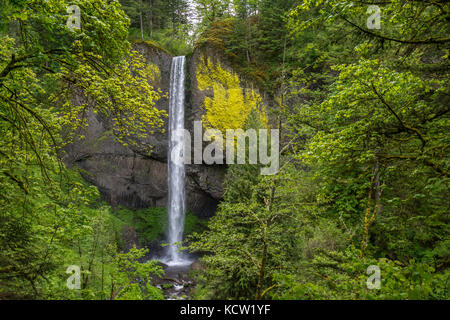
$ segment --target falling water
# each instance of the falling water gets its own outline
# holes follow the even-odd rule
[[[185,170],[182,151],[183,153],[184,136],[180,134],[184,128],[184,101],[185,95],[184,91],[185,81],[185,57],[182,56],[173,58],[171,70],[170,98],[169,107],[169,135],[168,164],[169,208],[169,225],[168,240],[170,244],[168,248],[168,255],[165,262],[169,265],[181,265],[189,262],[178,249],[174,243],[182,241],[184,228],[185,212]]]

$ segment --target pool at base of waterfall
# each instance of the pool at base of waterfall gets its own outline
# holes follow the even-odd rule
[[[164,264],[170,267],[179,267],[190,266],[194,261],[195,260],[188,259],[181,257],[180,258],[176,260],[165,258],[161,259],[160,261]]]

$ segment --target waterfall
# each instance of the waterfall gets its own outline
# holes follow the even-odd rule
[[[189,262],[178,249],[174,243],[182,241],[183,237],[185,214],[185,170],[183,156],[184,135],[180,134],[184,128],[185,70],[185,56],[173,57],[171,70],[169,112],[169,138],[168,161],[168,177],[169,197],[168,201],[169,222],[168,239],[169,245],[166,260],[167,265],[175,265],[186,264]]]

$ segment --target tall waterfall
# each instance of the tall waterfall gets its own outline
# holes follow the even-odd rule
[[[169,213],[169,223],[168,240],[170,244],[168,248],[168,255],[165,262],[169,265],[176,265],[188,263],[174,243],[182,241],[184,228],[185,212],[185,169],[183,155],[184,136],[181,131],[184,127],[185,71],[185,57],[182,56],[173,58],[171,70],[171,75],[169,111],[169,138],[168,161],[168,175],[169,197],[168,209]]]

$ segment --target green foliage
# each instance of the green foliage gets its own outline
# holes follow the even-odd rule
[[[387,259],[359,259],[359,250],[351,247],[345,251],[323,251],[316,254],[309,264],[304,266],[305,270],[296,275],[279,275],[280,287],[274,291],[272,299],[298,299],[302,300],[309,299],[364,299],[371,300],[375,299],[390,300],[406,299],[411,300],[442,299],[448,299],[448,270],[444,274],[436,273],[432,266],[422,263],[418,263],[412,260],[405,264]],[[369,274],[365,272],[370,265],[378,266],[381,271],[381,279],[380,288],[369,289],[366,284]]]
[[[145,263],[140,263],[139,260],[149,251],[146,249],[137,249],[134,247],[127,253],[119,254],[117,258],[118,273],[122,278],[126,277],[125,285],[121,288],[117,297],[120,300],[141,300],[145,299],[156,300],[163,300],[163,296],[161,291],[150,284],[153,276],[157,276],[161,277],[164,273],[161,266],[157,265],[157,261],[148,261]]]
[[[224,198],[216,215],[207,224],[188,212],[185,222],[191,249],[203,254],[196,274],[195,298],[210,299],[449,299],[449,134],[449,4],[442,1],[389,1],[381,3],[382,29],[367,29],[367,3],[358,1],[195,0],[200,19],[198,49],[210,45],[224,53],[239,74],[265,88],[276,104],[266,115],[276,117],[282,139],[280,172],[273,176],[259,176],[259,165],[230,166],[226,177]],[[86,112],[100,113],[114,125],[108,133],[127,145],[153,131],[162,129],[165,113],[154,108],[161,94],[152,87],[162,74],[131,49],[127,39],[146,40],[177,55],[189,53],[195,33],[187,20],[187,0],[122,1],[124,12],[118,1],[93,0],[51,1],[0,1],[0,247],[0,299],[163,299],[162,292],[153,285],[162,272],[156,261],[143,262],[148,250],[132,248],[128,253],[119,252],[122,227],[134,227],[142,245],[164,240],[167,227],[167,211],[161,207],[135,211],[120,209],[115,212],[99,202],[99,192],[62,164],[63,146],[80,137],[77,130],[83,128]],[[218,128],[259,128],[271,122],[257,107],[262,98],[251,89],[243,94],[241,79],[207,59],[196,71],[200,90],[212,90],[215,96],[205,99],[207,126]],[[66,26],[68,4],[77,4],[82,10],[82,30],[70,30]],[[66,285],[68,265],[81,267],[81,290],[69,290]],[[380,267],[381,289],[368,289],[368,266]],[[85,98],[82,105],[73,95]]]
[[[186,55],[192,51],[192,40],[190,34],[193,26],[188,22],[189,8],[189,2],[185,0],[152,0],[148,1],[136,0],[121,0],[122,7],[130,19],[131,23],[129,36],[130,40],[151,41],[156,43],[173,55]]]
[[[198,46],[205,43],[216,47],[225,53],[226,57],[233,63],[235,68],[239,73],[256,82],[270,93],[275,93],[283,80],[287,62],[286,53],[292,47],[287,27],[284,21],[294,1],[290,0],[277,1],[255,0],[233,1],[232,7],[235,14],[231,15],[231,11],[222,10],[223,14],[215,16],[209,8],[203,17],[203,25],[209,26],[205,29],[199,28],[202,32],[196,45]],[[220,5],[229,7],[229,1],[211,1],[209,6]]]
[[[391,1],[380,4],[382,12],[382,27],[379,31],[366,29],[367,4],[353,1],[303,1],[291,10],[291,2],[236,1],[236,16],[212,24],[201,39],[225,51],[235,64],[248,70],[264,66],[270,75],[266,83],[280,105],[284,141],[280,173],[268,181],[260,177],[253,166],[229,168],[225,197],[215,218],[211,219],[208,231],[196,237],[193,247],[207,253],[202,259],[203,270],[197,271],[196,298],[346,299],[448,299],[449,227],[448,207],[449,160],[448,73],[448,5],[434,2],[417,2]],[[372,291],[366,286],[369,265],[379,266],[381,273],[381,289]],[[281,217],[272,224],[264,224],[270,216]],[[271,214],[261,209],[271,203]],[[263,245],[267,243],[268,255],[264,254]],[[274,190],[273,201],[267,196]]]
[[[144,282],[149,293],[138,297],[145,298],[160,298],[160,293],[147,281],[148,273],[160,275],[161,271],[155,266],[155,262],[141,265],[138,261],[146,252],[133,250],[130,254],[119,254],[117,250],[120,243],[119,234],[109,207],[100,205],[98,200],[99,196],[96,188],[87,186],[76,172],[64,171],[62,190],[60,185],[39,182],[40,174],[35,174],[35,185],[25,199],[19,200],[7,196],[1,200],[5,205],[0,212],[1,244],[6,250],[2,250],[0,257],[1,279],[0,294],[3,299],[18,298],[63,299],[114,299],[123,288],[133,287],[137,278]],[[68,265],[78,265],[81,269],[81,290],[69,290],[66,286],[66,281],[69,276],[65,272]],[[124,278],[125,263],[131,264],[138,270]]]
[[[142,245],[147,245],[156,242],[164,241],[166,237],[166,232],[168,229],[168,213],[166,208],[158,207],[153,207],[153,208],[137,210],[131,210],[123,208],[120,208],[116,210],[115,214],[118,220],[117,222],[120,227],[127,226],[133,227],[136,231],[137,237]],[[185,226],[184,231],[186,235],[203,231],[205,227],[206,221],[198,218],[192,212],[188,211],[185,218]]]
[[[207,253],[201,259],[201,263],[205,266],[204,270],[197,273],[197,280],[199,284],[198,298],[231,299],[262,299],[274,286],[274,276],[280,270],[286,272],[294,270],[295,264],[290,263],[298,258],[298,244],[296,235],[300,226],[297,222],[297,212],[292,205],[292,200],[296,198],[294,192],[285,187],[291,183],[287,175],[280,176],[273,178],[259,176],[253,172],[258,171],[257,166],[237,166],[229,169],[225,201],[221,204],[217,213],[210,221],[208,230],[202,234],[195,234],[189,239],[193,240],[190,249]],[[245,180],[245,176],[252,177],[247,188],[239,182]],[[241,176],[242,180],[234,178]],[[238,192],[243,189],[247,192]],[[242,175],[243,170],[246,174]]]
[[[152,40],[157,42],[159,44],[174,56],[178,56],[187,55],[192,52],[192,44],[185,37],[181,35],[177,37],[172,37],[170,28],[169,30],[164,30],[158,31],[153,33]]]
[[[194,0],[195,6],[198,17],[200,19],[199,32],[202,32],[208,29],[211,25],[213,23],[226,17],[227,17],[228,13],[227,11],[229,7],[231,0]]]
[[[192,44],[183,37],[172,37],[172,30],[168,29],[161,30],[155,31],[151,37],[146,33],[144,31],[144,42],[160,50],[165,52],[170,55],[175,56],[184,56],[188,55],[192,53]],[[139,34],[139,30],[135,29],[130,29],[129,37],[131,42],[139,42],[141,38]]]
[[[198,89],[203,91],[212,89],[213,97],[206,97],[203,102],[206,113],[202,118],[205,129],[216,129],[220,131],[225,135],[227,129],[242,129],[249,118],[252,112],[257,113],[262,123],[267,124],[266,114],[262,102],[262,97],[252,88],[243,88],[238,75],[222,68],[220,64],[215,64],[208,58],[204,63],[200,63],[197,67],[196,74],[198,85]]]
[[[441,248],[443,239],[448,235],[447,200],[439,186],[448,185],[448,102],[448,86],[445,50],[437,50],[436,44],[423,38],[420,32],[430,27],[421,20],[411,21],[411,16],[395,0],[382,8],[384,17],[392,17],[380,31],[387,32],[373,34],[352,24],[367,8],[363,5],[351,6],[346,2],[327,2],[319,12],[313,7],[319,3],[310,0],[292,12],[290,24],[302,41],[309,30],[328,30],[332,37],[336,26],[351,34],[340,52],[330,50],[330,46],[324,46],[321,37],[303,45],[314,50],[314,57],[321,57],[318,62],[307,64],[295,72],[300,89],[292,91],[292,95],[303,94],[307,100],[294,107],[295,113],[287,109],[288,119],[297,135],[308,138],[307,143],[299,146],[298,159],[316,170],[317,181],[323,181],[323,188],[318,196],[330,205],[329,216],[343,218],[349,228],[356,227],[363,221],[363,230],[355,233],[355,237],[362,237],[363,255],[368,236],[373,238],[372,254],[398,259],[405,263],[413,258],[439,265],[448,260],[448,253],[438,256],[433,254],[436,247]],[[413,12],[438,18],[439,22],[431,27],[439,34],[445,28],[440,20],[441,12],[432,5],[416,3],[408,5]],[[396,29],[389,25],[395,23],[396,27],[403,26],[402,36],[395,34]],[[386,41],[386,37],[395,39],[383,49],[379,43]],[[351,37],[361,32],[370,39]],[[296,13],[306,10],[306,17],[302,18]],[[410,34],[415,34],[415,40],[406,40]],[[357,214],[365,211],[364,220]],[[398,52],[404,53],[400,61]],[[328,73],[326,79],[319,74]],[[432,69],[429,60],[434,60]],[[344,65],[339,63],[353,61]]]
[[[144,63],[142,57],[131,51],[127,36],[128,21],[117,1],[35,1],[1,1],[0,56],[0,129],[2,137],[0,144],[0,244],[3,248],[0,254],[0,297],[6,299],[16,298],[63,299],[114,299],[116,290],[129,285],[130,279],[115,280],[120,272],[116,260],[118,239],[109,207],[100,205],[98,191],[84,182],[76,171],[67,170],[61,160],[64,155],[63,146],[71,141],[70,137],[83,125],[88,106],[77,104],[72,95],[85,96],[93,111],[103,113],[114,125],[114,135],[125,145],[130,135],[142,135],[143,128],[156,129],[163,125],[162,113],[153,106],[159,96],[149,82],[153,73]],[[66,268],[70,265],[79,265],[82,273],[81,290],[69,290],[66,286]],[[82,23],[81,30],[70,30],[66,25],[68,4],[80,6]],[[147,287],[154,292],[143,298],[158,297],[156,288]],[[3,14],[8,14],[8,19],[3,19]]]
[[[296,158],[313,170],[315,182],[321,185],[316,196],[325,206],[324,218],[340,222],[342,230],[349,235],[352,243],[339,250],[327,250],[321,254],[334,261],[328,269],[317,273],[319,266],[314,260],[305,264],[310,267],[309,276],[318,273],[320,277],[304,280],[308,275],[296,276],[291,285],[298,289],[298,299],[304,294],[307,298],[384,299],[447,299],[446,283],[449,252],[443,248],[448,237],[448,198],[440,187],[448,184],[448,77],[446,49],[439,50],[437,43],[427,38],[431,28],[437,40],[445,29],[441,11],[432,4],[410,3],[407,10],[401,2],[393,1],[382,6],[383,29],[373,32],[365,28],[366,5],[353,5],[345,1],[306,1],[290,14],[290,25],[300,47],[306,48],[300,54],[306,58],[293,73],[292,83],[297,86],[290,94],[294,107],[285,106],[287,120],[293,136],[303,141],[296,146]],[[363,281],[362,267],[357,277],[341,270],[343,262],[361,266],[378,265],[384,277],[380,292],[352,290],[352,281]],[[336,45],[331,45],[340,32],[347,32],[346,40]],[[330,279],[326,288],[319,285],[321,279]],[[424,20],[435,17],[437,24],[430,25]],[[423,20],[412,19],[412,13],[424,16]],[[302,95],[303,101],[297,103],[296,95]],[[358,252],[349,250],[353,247],[361,248]],[[315,32],[316,38],[310,38],[310,32]],[[357,290],[365,287],[353,285]],[[329,262],[322,261],[326,267]]]

